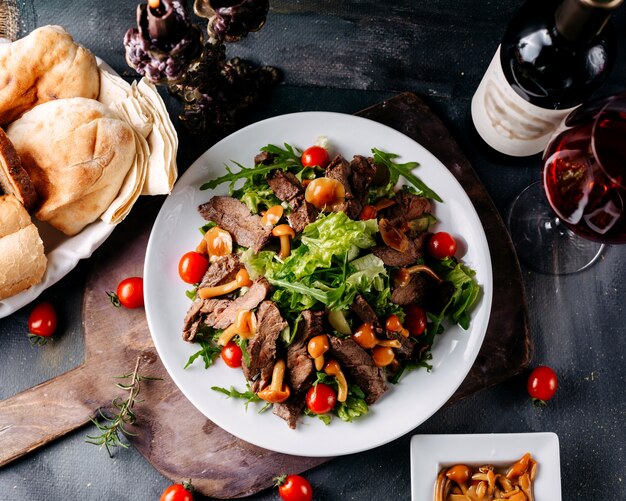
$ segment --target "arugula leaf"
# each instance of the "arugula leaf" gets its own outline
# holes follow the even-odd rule
[[[402,376],[406,373],[421,368],[425,368],[428,372],[432,372],[433,366],[427,362],[432,359],[432,354],[428,351],[421,360],[417,362],[411,361],[403,363],[396,372],[388,381],[392,384],[397,384]]]
[[[235,398],[242,399],[246,400],[244,404],[247,412],[249,404],[263,401],[260,397],[251,390],[249,384],[246,384],[247,389],[245,392],[241,392],[232,386],[228,389],[222,387],[216,386],[212,386],[211,389],[218,392],[222,393],[226,395],[230,398]],[[268,406],[266,405],[258,412],[260,413],[264,411]]]
[[[284,170],[291,169],[303,170],[303,166],[301,162],[302,151],[293,147],[287,143],[284,143],[284,148],[271,144],[261,148],[261,151],[269,153],[275,157],[272,164],[272,167]]]
[[[320,419],[326,426],[330,425],[330,424],[332,420],[332,415],[330,414],[317,414],[313,412],[310,409],[306,408],[304,410],[304,414],[307,416]]]
[[[346,422],[351,422],[355,419],[369,412],[369,408],[365,400],[365,395],[359,387],[355,385],[350,385],[347,398],[345,402],[342,402],[336,410],[337,416],[342,420]]]
[[[204,362],[205,369],[208,369],[213,363],[217,357],[221,352],[221,347],[214,345],[212,341],[204,339],[199,339],[198,342],[202,348],[200,350],[190,356],[187,362],[184,367],[184,369],[188,368],[191,365],[199,358],[201,357]]]
[[[439,195],[431,189],[411,171],[420,165],[416,162],[409,162],[401,164],[392,161],[400,156],[396,154],[384,152],[374,147],[371,152],[374,154],[374,162],[385,165],[389,170],[391,179],[394,185],[398,182],[399,176],[403,177],[415,187],[420,195],[433,199],[439,202],[443,202]]]
[[[235,339],[235,343],[241,348],[242,352],[242,357],[244,362],[246,366],[250,366],[250,357],[247,349],[248,345],[248,341],[247,339],[237,335],[234,339]]]
[[[285,170],[291,169],[301,171],[303,167],[300,159],[301,151],[285,143],[283,148],[270,144],[262,148],[261,151],[267,152],[275,156],[273,163],[269,165],[265,165],[261,164],[248,168],[235,161],[231,161],[235,166],[239,167],[239,171],[235,172],[226,164],[227,173],[200,186],[200,190],[213,189],[224,183],[229,183],[229,192],[233,192],[237,181],[243,179],[248,179],[258,175],[264,175],[276,169]]]

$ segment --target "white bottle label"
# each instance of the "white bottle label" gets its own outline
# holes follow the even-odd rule
[[[557,128],[561,122],[574,108],[555,110],[542,108],[528,102],[518,95],[508,82],[504,74],[500,60],[500,46],[496,52],[472,100],[471,111],[473,122],[480,136],[494,149],[505,154],[518,157],[529,156],[543,151],[547,145],[552,134]]]

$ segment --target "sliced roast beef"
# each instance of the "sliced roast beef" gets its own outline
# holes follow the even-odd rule
[[[351,182],[354,196],[362,203],[364,203],[367,197],[369,188],[376,174],[377,170],[371,161],[371,158],[367,158],[356,154],[350,164],[351,174]]]
[[[288,379],[291,390],[293,394],[297,394],[303,391],[307,391],[315,378],[316,373],[312,358],[309,355],[307,349],[308,342],[312,337],[323,334],[323,312],[317,311],[306,310],[302,312],[302,319],[299,325],[292,344],[287,348],[287,357]]]
[[[353,303],[350,308],[360,319],[363,322],[373,323],[378,322],[378,318],[376,314],[372,308],[366,300],[362,295],[357,295]]]
[[[325,176],[338,181],[344,186],[345,194],[345,201],[337,206],[335,210],[345,212],[348,217],[352,219],[357,219],[362,209],[362,205],[360,201],[355,198],[350,181],[352,171],[348,162],[341,155],[337,155],[326,168]]]
[[[254,164],[257,165],[270,165],[274,162],[275,156],[275,155],[268,152],[263,151],[259,153],[254,157]]]
[[[252,391],[257,392],[266,387],[271,381],[272,372],[276,360],[277,340],[281,332],[287,326],[274,302],[270,301],[263,301],[260,305],[257,312],[257,332],[250,341],[247,348],[250,360],[249,364],[243,364],[243,370],[245,378],[252,382]]]
[[[251,248],[257,253],[267,244],[270,239],[272,228],[271,224],[263,226],[260,216],[251,213],[245,204],[234,198],[226,196],[215,196],[208,202],[201,205],[198,209],[203,218],[216,223],[221,227],[229,232],[236,243],[244,247]]]
[[[376,314],[365,298],[361,295],[357,295],[353,303],[350,308],[359,318],[364,323],[371,323],[378,338],[383,332],[380,322]]]
[[[298,201],[304,197],[304,189],[302,185],[295,175],[291,173],[276,169],[267,174],[266,179],[270,187],[278,199],[287,202],[291,205],[294,200],[298,200]]]
[[[291,213],[288,218],[290,225],[296,233],[302,232],[306,226],[312,223],[316,220],[319,213],[317,209],[313,205],[303,199],[299,204],[293,208]]]
[[[427,233],[424,233],[413,239],[409,239],[409,244],[407,250],[403,252],[398,251],[384,244],[375,247],[371,249],[372,253],[383,261],[386,266],[405,267],[415,264],[418,260],[423,259],[424,253],[424,249]]]
[[[265,278],[260,277],[254,281],[252,285],[245,294],[231,301],[222,299],[211,299],[207,301],[205,308],[213,301],[214,306],[205,321],[206,324],[217,329],[224,329],[235,322],[238,312],[242,310],[251,310],[255,308],[265,299],[271,288],[270,285]]]
[[[212,263],[211,263],[205,274],[199,287],[211,287],[223,284],[231,281],[235,279],[238,272],[243,266],[236,254],[231,254],[221,257]]]
[[[418,250],[417,244],[413,241],[409,239],[409,244],[407,250],[403,252],[398,251],[384,244],[375,247],[371,249],[372,253],[383,261],[386,266],[406,267],[416,263],[423,255]]]
[[[384,370],[383,368],[376,367],[370,355],[354,341],[350,338],[342,339],[334,336],[330,336],[331,347],[330,351],[331,355],[335,357],[340,364],[343,370],[353,382],[357,384],[366,395],[366,403],[373,404],[383,395],[387,388]]]
[[[303,411],[305,406],[305,400],[304,395],[299,395],[294,398],[294,396],[290,397],[286,402],[273,405],[273,413],[286,421],[291,429],[296,429],[298,419]]]
[[[287,381],[291,391],[291,396],[285,403],[274,405],[273,413],[286,420],[290,428],[295,428],[298,419],[304,408],[306,393],[315,379],[316,372],[313,361],[309,355],[307,349],[308,342],[312,337],[323,334],[323,312],[306,310],[302,312],[302,319],[292,342],[287,349]]]
[[[380,216],[386,218],[393,225],[400,228],[404,223],[420,217],[426,213],[430,213],[433,208],[429,199],[413,194],[406,190],[400,190],[397,194],[394,200],[396,204],[381,211]]]
[[[408,337],[405,337],[399,333],[390,331],[386,331],[387,338],[390,339],[399,341],[401,345],[400,348],[394,349],[395,354],[398,359],[402,361],[407,360],[415,360],[414,355],[415,349],[417,344],[416,341]]]
[[[427,298],[429,286],[429,280],[424,274],[414,274],[408,284],[402,287],[395,287],[392,292],[391,301],[396,304],[403,306],[413,303],[423,305]]]
[[[203,300],[199,299],[196,299],[187,312],[183,324],[183,340],[190,342],[194,342],[196,336],[199,328],[203,320],[203,316],[200,310],[203,304]]]

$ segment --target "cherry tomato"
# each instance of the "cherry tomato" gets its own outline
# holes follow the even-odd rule
[[[457,247],[456,241],[448,232],[438,232],[431,236],[428,242],[428,251],[430,255],[437,259],[441,260],[447,257],[452,257],[456,253]]]
[[[306,395],[306,405],[314,414],[323,414],[332,410],[336,404],[337,398],[336,392],[329,386],[323,383],[319,383],[309,389]]]
[[[313,490],[310,483],[303,477],[299,475],[289,475],[285,477],[278,477],[278,489],[280,497],[284,501],[311,501],[313,498]]]
[[[57,325],[57,316],[54,307],[48,302],[42,302],[35,307],[30,314],[28,320],[28,328],[30,333],[36,335],[44,337],[51,337],[55,330]]]
[[[232,368],[237,368],[242,366],[242,351],[240,347],[234,342],[230,341],[222,348],[221,353],[221,357],[226,364]]]
[[[303,151],[301,161],[304,167],[313,167],[317,166],[321,168],[326,168],[330,161],[328,153],[326,149],[322,147],[318,146],[312,146]]]
[[[179,262],[178,268],[181,279],[185,282],[191,284],[200,283],[209,266],[209,261],[205,256],[195,251],[185,253]]]
[[[109,296],[112,302],[116,307],[121,305],[127,308],[138,308],[144,306],[143,281],[142,277],[129,277],[120,282],[117,288],[116,294],[112,293],[108,293]]]
[[[160,498],[160,501],[193,501],[193,496],[192,492],[189,487],[179,484],[173,484],[164,490]]]
[[[54,308],[49,302],[42,302],[37,305],[29,315],[28,322],[29,337],[32,344],[45,344],[46,338],[52,337],[57,325],[57,316]]]
[[[410,304],[405,307],[405,325],[411,336],[418,336],[424,333],[427,323],[426,313],[424,309],[414,304]]]
[[[544,403],[552,398],[557,390],[558,382],[556,374],[550,367],[544,366],[538,366],[530,374],[527,384],[527,390],[531,398],[537,401]]]

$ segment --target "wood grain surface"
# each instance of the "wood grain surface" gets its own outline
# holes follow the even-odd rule
[[[146,243],[160,203],[157,198],[136,208],[131,217],[120,225],[94,256],[93,269],[86,286],[83,308],[85,343],[85,363],[77,369],[21,393],[0,403],[0,466],[5,464],[87,423],[101,408],[106,410],[119,391],[114,385],[113,376],[130,372],[139,356],[141,363],[140,373],[163,378],[159,381],[142,383],[141,402],[136,408],[139,421],[131,430],[137,434],[130,441],[162,474],[174,481],[190,478],[198,491],[209,496],[223,498],[243,497],[269,487],[273,476],[284,471],[301,472],[329,459],[287,456],[258,448],[235,438],[213,424],[190,404],[170,379],[159,359],[151,340],[143,310],[114,309],[106,295],[122,278],[142,274]],[[468,377],[450,402],[508,378],[527,366],[531,354],[525,300],[519,269],[507,232],[494,207],[468,162],[441,122],[419,98],[412,94],[403,94],[359,114],[398,129],[430,149],[456,176],[469,194],[484,224],[491,250],[494,275],[494,299],[489,326],[483,347]]]

